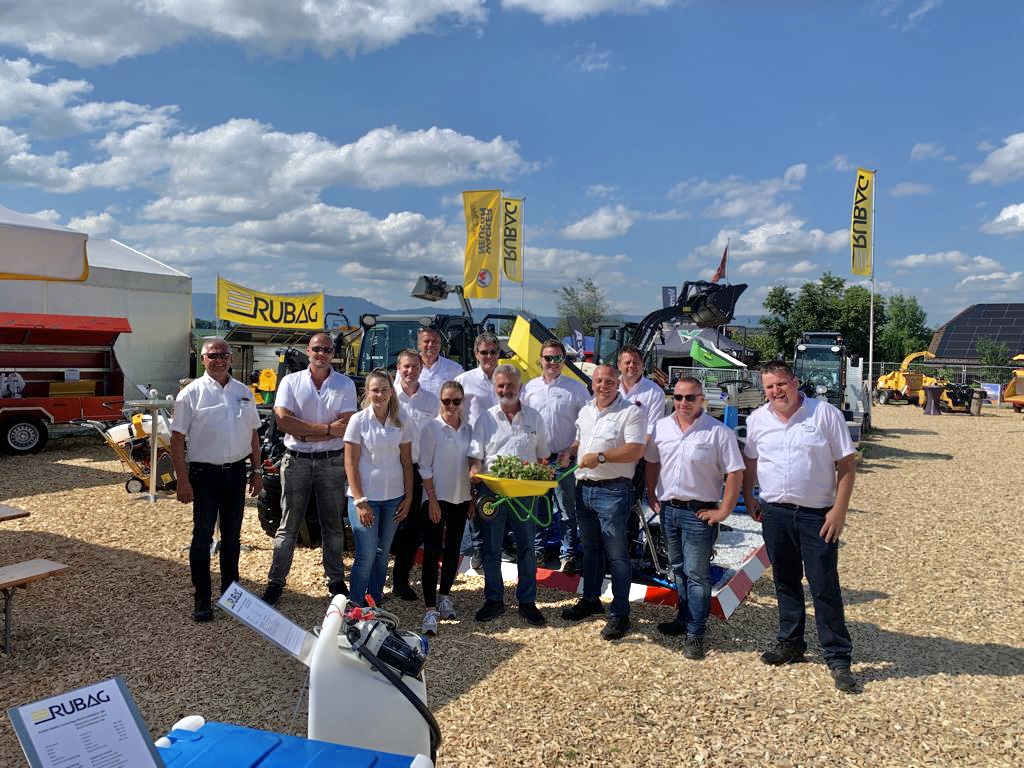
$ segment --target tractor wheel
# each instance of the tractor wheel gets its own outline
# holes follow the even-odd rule
[[[890,396],[887,390],[880,390],[877,394],[877,401],[879,405],[885,405],[889,402]]]
[[[14,455],[27,455],[39,452],[45,445],[48,439],[48,431],[44,423],[37,419],[29,417],[16,417],[3,423],[1,430],[2,434],[2,445],[5,450]]]
[[[128,493],[141,493],[145,488],[145,483],[140,479],[136,477],[132,477],[127,480],[125,484],[125,488]]]

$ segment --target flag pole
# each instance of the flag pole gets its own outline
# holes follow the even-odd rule
[[[871,259],[869,337],[868,386],[869,398],[873,392],[874,384],[873,370],[874,354],[874,314],[875,292],[875,265],[876,261],[875,244],[875,207],[877,199],[877,170],[875,170],[872,182],[871,229]]]
[[[525,203],[526,199],[525,195],[522,199],[520,214],[520,221],[522,248],[520,256],[520,286],[521,290],[520,305],[520,312],[524,311],[525,274]]]

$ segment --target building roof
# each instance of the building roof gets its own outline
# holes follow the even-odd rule
[[[185,274],[114,239],[96,239],[90,238],[87,245],[89,262],[91,267],[107,268],[125,271],[143,272],[151,274],[161,274],[179,277],[189,277]]]
[[[940,360],[970,362],[978,359],[977,342],[986,339],[1006,345],[1011,356],[1024,351],[1024,303],[1010,304],[975,304],[964,310],[934,332],[929,349]]]

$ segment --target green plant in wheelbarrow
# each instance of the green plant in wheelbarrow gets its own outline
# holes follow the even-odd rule
[[[536,463],[526,462],[513,455],[496,458],[491,464],[489,472],[479,476],[495,495],[481,505],[480,514],[488,518],[492,516],[501,504],[508,504],[513,512],[524,522],[530,519],[542,526],[550,525],[551,518],[551,506],[546,493],[555,487],[560,478],[554,467],[543,461]],[[539,498],[547,513],[543,519],[534,513],[535,508]],[[575,468],[569,468],[564,472],[571,472]]]

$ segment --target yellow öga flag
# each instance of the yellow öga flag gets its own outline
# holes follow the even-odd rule
[[[522,283],[523,279],[523,200],[514,198],[502,198],[502,267],[505,278],[513,282]]]
[[[853,203],[850,234],[851,250],[851,270],[854,275],[868,276],[872,275],[873,243],[873,209],[875,172],[858,167]]]
[[[467,234],[464,268],[464,295],[468,298],[500,298],[499,254],[498,235],[500,224],[501,190],[463,191],[463,197]]]

